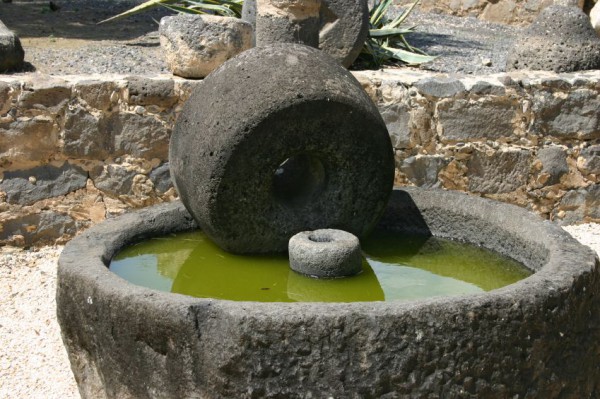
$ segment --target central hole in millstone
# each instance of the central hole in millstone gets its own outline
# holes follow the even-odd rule
[[[279,165],[273,177],[273,189],[274,195],[282,204],[290,206],[303,206],[322,191],[326,181],[326,175],[324,166],[318,157],[305,153],[301,153],[288,158]]]
[[[310,234],[308,237],[309,240],[315,242],[324,243],[328,243],[333,241],[334,240],[330,237],[326,235],[324,235]]]

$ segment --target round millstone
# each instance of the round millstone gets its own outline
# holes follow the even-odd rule
[[[341,230],[331,229],[319,229],[321,230],[300,232],[291,238],[288,245],[290,268],[299,273],[313,277],[324,278],[346,277],[358,274],[362,269],[362,258],[359,239],[352,234]]]
[[[319,43],[319,13],[321,6],[321,0],[256,0],[256,26],[255,24],[256,44],[259,46],[283,42],[303,44],[314,47],[318,47]]]
[[[600,69],[600,38],[592,26],[589,18],[579,8],[572,6],[553,5],[544,9],[535,20],[517,40],[507,60],[507,70],[542,70],[558,72],[570,72],[582,70]]]
[[[295,44],[279,44],[248,50],[225,64],[206,78],[192,94],[178,118],[170,143],[170,167],[174,183],[184,204],[206,233],[223,249],[236,253],[286,252],[289,237],[301,231],[332,227],[339,228],[361,237],[368,233],[378,221],[391,192],[394,175],[394,156],[387,129],[376,107],[355,78],[332,58],[317,49]]]

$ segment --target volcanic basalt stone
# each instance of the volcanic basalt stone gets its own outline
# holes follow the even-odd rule
[[[196,224],[180,202],[164,204],[112,219],[85,231],[66,245],[59,260],[57,284],[57,314],[67,352],[82,398],[176,398],[195,397],[218,398],[394,397],[417,398],[600,398],[600,263],[592,250],[581,245],[553,222],[545,221],[521,208],[455,192],[408,188],[394,191],[378,228],[403,233],[431,235],[477,244],[516,259],[536,273],[510,286],[480,294],[437,298],[407,302],[305,303],[271,303],[226,301],[159,292],[129,283],[107,270],[108,261],[125,246],[147,238],[195,228]]]
[[[177,121],[170,143],[170,167],[175,186],[183,202],[209,236],[224,249],[235,253],[286,252],[289,238],[300,231],[328,228],[338,228],[362,237],[374,227],[384,208],[391,191],[394,175],[393,151],[386,127],[374,104],[353,76],[332,58],[317,49],[295,44],[279,44],[251,49],[226,63],[207,78],[191,95]]]
[[[0,73],[18,70],[23,67],[24,56],[24,52],[19,38],[0,21]]]
[[[576,7],[569,7],[558,5],[553,5],[544,9],[535,20],[517,40],[507,60],[507,70],[544,70],[558,72],[569,72],[594,69],[600,69],[600,38],[591,25],[589,17]]]
[[[369,24],[369,14],[367,0],[322,0],[319,15],[319,48],[335,58],[345,67],[349,67],[356,59],[360,53],[368,36]],[[256,27],[256,0],[245,0],[242,12],[242,18]]]
[[[357,237],[345,231],[333,229],[320,229],[322,230],[300,232],[290,239],[288,249],[290,266],[292,270],[305,275],[320,278],[330,278],[351,276],[359,273],[362,269],[362,255],[359,241]]]
[[[318,47],[319,41],[319,12],[321,4],[321,0],[256,0],[256,22],[255,26],[256,44],[260,46],[277,43],[298,43],[314,47]]]

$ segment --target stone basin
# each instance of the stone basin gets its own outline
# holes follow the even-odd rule
[[[600,261],[590,249],[581,245],[559,227],[517,207],[450,191],[407,188],[395,190],[378,228],[417,234],[427,234],[477,244],[516,259],[536,273],[514,284],[487,293],[404,302],[311,303],[261,303],[203,299],[155,291],[125,282],[107,269],[111,258],[123,247],[151,237],[196,228],[195,222],[179,201],[155,206],[110,220],[88,230],[67,244],[59,261],[57,298],[58,320],[82,398],[170,397],[174,398],[331,397],[489,397],[574,398],[600,396]]]

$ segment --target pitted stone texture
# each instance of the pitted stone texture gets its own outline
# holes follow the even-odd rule
[[[203,78],[226,61],[252,46],[252,29],[251,25],[237,18],[208,15],[198,15],[181,14],[174,16],[162,17],[159,29],[161,45],[165,52],[166,61],[169,69],[176,75],[188,78]]]
[[[584,173],[594,174],[600,176],[600,145],[593,145],[582,150],[577,163],[581,165],[580,167]],[[581,160],[581,162],[578,161]]]
[[[24,56],[24,52],[19,38],[0,21],[0,73],[19,70],[23,67]]]
[[[348,231],[360,237],[372,229],[380,215],[391,191],[394,173],[394,158],[389,136],[384,123],[375,106],[355,78],[332,58],[318,50],[302,45],[279,44],[274,46],[249,50],[227,63],[204,81],[190,97],[178,119],[170,144],[171,175],[181,198],[207,234],[224,249],[239,253],[285,251],[290,237],[300,231],[334,227]],[[288,169],[283,163],[289,159],[294,164],[305,164],[297,175],[292,169],[275,178],[280,169]],[[300,190],[288,197],[285,186]]]
[[[256,20],[255,29],[256,45],[263,46],[278,43],[295,43],[302,44],[313,47],[318,47],[319,41],[319,12],[321,5],[321,0],[256,0]]]
[[[443,168],[450,162],[450,161],[440,156],[429,156],[417,155],[405,159],[400,167],[400,171],[405,174],[409,181],[419,187],[429,188],[440,187],[441,185],[438,175]]]
[[[469,174],[469,190],[474,192],[483,193],[505,193],[513,191],[526,184],[530,166],[530,155],[529,151],[523,150],[511,150],[509,151],[499,151],[491,155],[481,151],[476,151],[468,162]]]
[[[570,171],[569,170],[566,160],[566,153],[562,148],[556,147],[549,147],[539,150],[538,157],[542,163],[542,173],[548,174],[549,178],[546,184],[550,185],[559,183],[562,176]]]
[[[507,70],[542,70],[560,72],[568,72],[600,68],[600,38],[592,27],[588,16],[583,13],[579,8],[554,5],[543,10],[536,19],[516,42],[512,53],[507,58]]]
[[[28,205],[40,200],[64,195],[68,193],[85,187],[87,180],[87,173],[75,166],[69,164],[65,162],[61,167],[57,167],[49,165],[37,167],[29,170],[21,170],[10,172],[5,172],[4,177],[0,185],[0,190],[6,193],[7,202],[14,204]]]
[[[150,179],[154,185],[155,189],[161,194],[169,190],[172,186],[171,177],[170,179],[169,163],[167,162],[152,170],[149,176]]]
[[[319,230],[301,232],[290,238],[288,247],[289,259],[291,269],[299,273],[313,277],[324,278],[346,277],[358,274],[362,269],[362,256],[359,239],[354,235],[341,230],[331,229],[321,229]]]
[[[154,105],[166,108],[173,106],[177,101],[174,88],[174,82],[170,79],[153,79],[142,77],[135,77],[127,77],[128,84],[129,104],[146,106],[150,105]]]
[[[184,398],[200,396],[219,398],[305,398],[309,397],[364,398],[547,398],[560,397],[565,399],[596,398],[600,396],[600,313],[600,263],[592,250],[578,243],[554,223],[544,221],[521,208],[450,191],[415,189],[395,190],[379,227],[400,233],[424,234],[473,243],[519,260],[536,273],[526,279],[494,291],[474,295],[438,298],[412,302],[304,303],[235,302],[176,295],[130,284],[107,270],[106,262],[125,246],[142,237],[154,237],[195,228],[193,221],[179,201],[128,214],[83,232],[65,247],[59,261],[57,285],[57,315],[67,350],[82,398]]]
[[[369,23],[369,14],[367,0],[322,0],[319,15],[319,32],[318,47],[339,61],[343,66],[348,67],[354,62],[360,53],[368,37]],[[242,18],[256,27],[256,0],[246,0],[243,7]]]
[[[82,223],[76,221],[68,215],[59,212],[51,211],[41,211],[43,212],[25,215],[18,215],[2,221],[3,230],[0,230],[0,240],[11,242],[11,237],[22,237],[20,245],[29,246],[33,244],[54,244],[56,240],[60,240],[64,243],[66,238],[73,237]]]

